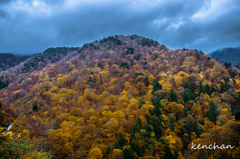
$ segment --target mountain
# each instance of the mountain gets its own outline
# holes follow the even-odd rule
[[[0,72],[8,69],[17,65],[25,60],[30,57],[32,56],[24,56],[23,54],[23,56],[11,54],[9,53],[0,53]]]
[[[127,36],[121,35],[115,35],[88,43],[76,48],[65,48],[66,52],[63,56],[57,57],[60,48],[52,48],[37,56],[32,57],[20,64],[1,73],[2,88],[0,92],[0,131],[5,132],[0,134],[0,156],[7,158],[18,156],[25,158],[38,155],[38,158],[59,158],[161,158],[168,159],[183,158],[240,158],[240,77],[240,71],[235,67],[227,68],[216,60],[201,51],[190,49],[182,49],[172,50],[154,40],[136,35]],[[8,133],[6,129],[11,125],[11,129]],[[214,146],[214,151],[209,150]]]
[[[210,58],[218,59],[222,61],[231,63],[232,65],[236,65],[240,66],[240,47],[236,47],[238,48],[226,48],[220,49],[210,53],[208,54],[212,57]]]
[[[60,60],[60,59],[64,59],[71,51],[72,54],[74,50],[79,49],[76,47],[58,47],[56,48],[50,48],[46,49],[43,53],[38,53],[40,54],[33,55],[27,58],[27,55],[26,57],[27,59],[19,64],[11,67],[10,68],[5,70],[5,71],[0,72],[0,76],[6,76],[7,78],[7,83],[11,83],[14,78],[18,75],[20,74],[29,73],[34,71],[38,71],[44,68],[46,65],[54,63]]]

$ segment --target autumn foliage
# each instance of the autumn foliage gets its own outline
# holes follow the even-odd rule
[[[171,50],[154,40],[135,35],[128,36],[116,35],[86,44],[82,47],[72,49],[68,48],[68,52],[64,57],[46,65],[39,63],[37,71],[20,71],[12,69],[3,74],[2,81],[10,83],[0,91],[0,123],[3,128],[13,123],[11,130],[13,137],[20,138],[26,137],[31,140],[34,145],[44,152],[52,152],[51,158],[87,158],[92,159],[113,158],[165,158],[172,159],[184,157],[189,158],[240,158],[240,122],[238,116],[240,108],[240,79],[239,70],[232,67],[230,72],[220,63],[198,50],[186,49]],[[191,142],[205,144],[211,144],[215,142],[219,145],[224,144],[235,146],[235,149],[208,151],[210,150],[191,150]],[[7,141],[2,137],[1,148]],[[51,49],[47,52],[55,51]]]

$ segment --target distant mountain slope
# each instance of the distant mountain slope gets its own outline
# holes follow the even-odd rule
[[[212,57],[211,58],[217,59],[215,58],[218,58],[220,60],[224,61],[229,62],[233,65],[239,65],[240,67],[240,47],[236,47],[238,48],[225,48],[217,50],[211,53],[208,54]]]
[[[21,56],[8,53],[0,53],[0,72],[8,69],[17,65],[27,59],[28,58],[32,56],[26,56],[28,55]]]
[[[46,65],[51,64],[55,62],[65,58],[68,54],[73,52],[74,51],[80,47],[57,47],[55,48],[50,48],[46,49],[43,53],[40,53],[30,57],[24,59],[22,63],[19,62],[17,65],[10,65],[12,66],[7,68],[9,69],[4,69],[5,71],[0,72],[0,76],[6,75],[4,76],[9,77],[11,77],[12,78],[8,79],[7,83],[11,83],[12,81],[9,79],[14,79],[14,77],[20,74],[29,73],[34,71],[38,71],[44,68]],[[75,54],[77,53],[76,51]]]
[[[66,57],[68,53],[73,51],[79,48],[77,47],[58,47],[56,48],[50,48],[46,49],[43,53],[40,53],[30,58],[25,61],[23,67],[22,66],[20,70],[18,70],[19,73],[23,73],[36,70],[40,70],[48,64],[53,63],[60,60],[60,59]]]

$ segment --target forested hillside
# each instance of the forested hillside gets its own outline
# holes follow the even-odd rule
[[[172,50],[154,40],[135,35],[128,36],[118,35],[85,44],[81,47],[73,49],[65,56],[45,65],[37,64],[38,70],[30,67],[17,66],[2,74],[1,81],[9,84],[0,91],[0,118],[1,132],[12,123],[11,131],[4,135],[0,134],[0,154],[6,158],[13,156],[25,158],[29,157],[50,158],[85,158],[98,159],[107,158],[111,159],[118,158],[132,159],[137,158],[147,159],[154,158],[176,159],[181,158],[204,158],[208,159],[217,158],[240,158],[240,74],[238,69],[232,66],[227,69],[217,61],[201,51],[191,49],[177,50]],[[232,145],[235,149],[191,149],[192,143],[204,145],[217,144]],[[24,143],[31,143],[31,147],[24,147]],[[33,59],[27,63],[38,64]],[[22,148],[15,146],[23,144]],[[44,60],[48,59],[43,55]]]

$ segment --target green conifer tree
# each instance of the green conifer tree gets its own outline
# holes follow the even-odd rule
[[[135,157],[134,152],[131,148],[129,149],[125,148],[123,151],[123,155],[125,159],[136,159],[136,155]]]
[[[161,89],[162,89],[162,85],[160,85],[158,81],[154,80],[152,94],[153,94],[157,91]]]
[[[207,113],[207,116],[209,120],[215,123],[216,121],[217,115],[216,111],[216,107],[213,101],[211,101],[210,103],[209,101],[210,108]]]
[[[174,89],[172,88],[171,87],[170,96],[170,100],[173,102],[178,102],[177,97],[177,95]]]

